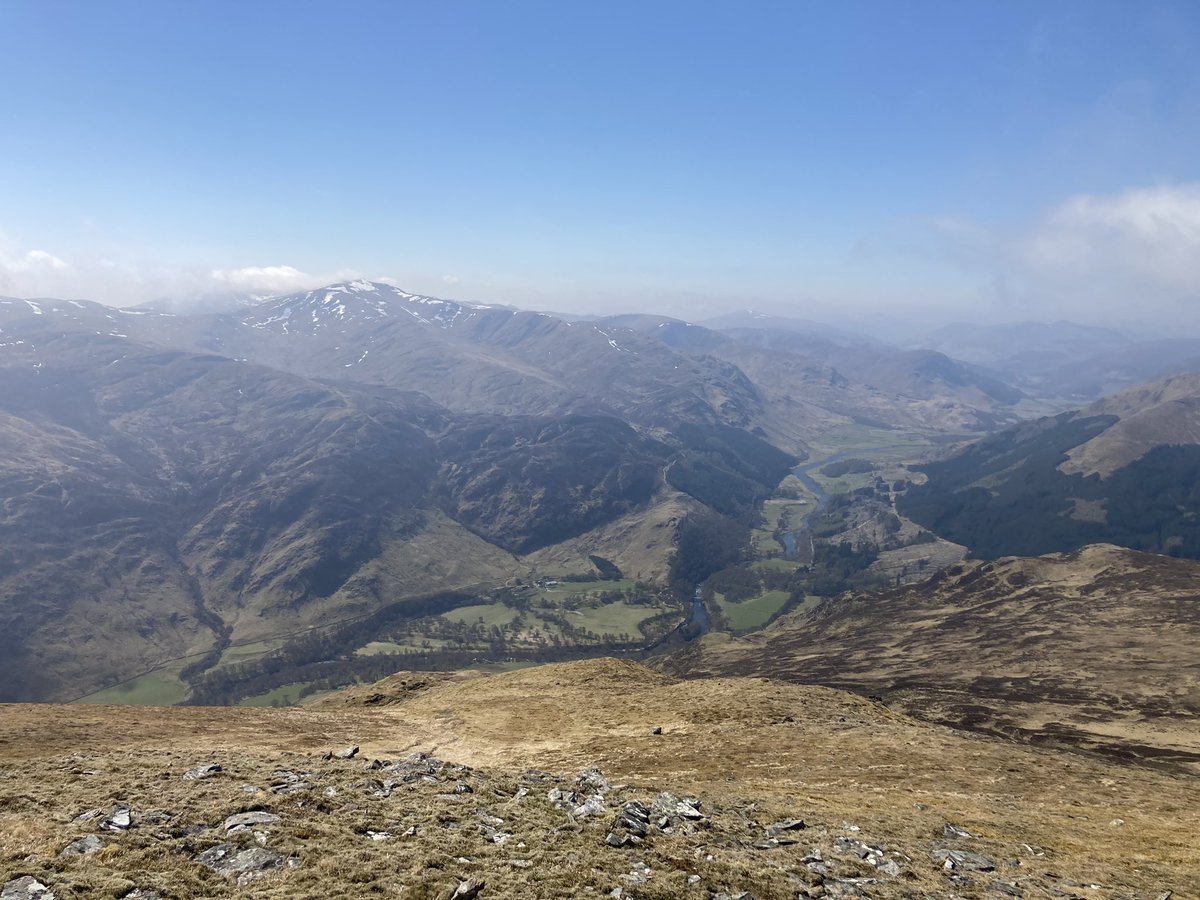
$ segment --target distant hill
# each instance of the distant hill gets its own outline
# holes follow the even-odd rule
[[[1195,648],[1200,640],[1200,564],[1100,545],[1065,555],[966,562],[913,586],[824,600],[813,610],[784,617],[761,632],[739,639],[710,634],[667,661],[666,669],[685,675],[755,675],[846,688],[875,696],[923,718],[1038,743],[1096,750],[1126,758],[1200,774],[1200,737],[1191,725],[1200,715],[1200,676],[1195,667]]]
[[[1200,558],[1200,488],[1200,375],[1183,375],[1115,395],[1079,411],[1021,424],[982,439],[949,459],[920,466],[928,481],[908,491],[897,505],[903,514],[947,539],[966,545],[976,556],[1030,555],[1074,549],[1099,540],[1137,549]]]

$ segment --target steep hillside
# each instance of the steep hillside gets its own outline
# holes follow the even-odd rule
[[[698,474],[697,484],[681,486],[706,502],[749,507],[784,475],[791,458],[736,428],[742,452],[706,452],[689,426],[652,439],[622,420],[603,415],[485,416],[449,412],[420,394],[316,381],[220,356],[161,349],[112,333],[82,328],[66,331],[29,306],[30,323],[5,321],[9,345],[0,349],[0,426],[3,546],[0,550],[0,697],[8,700],[73,697],[187,657],[184,678],[214,664],[228,645],[280,638],[306,627],[372,612],[401,598],[530,574],[519,557],[576,539],[662,504],[680,508],[664,474],[677,464]],[[675,519],[666,538],[639,536],[658,545],[646,577],[665,579]],[[733,481],[724,495],[708,496],[704,485],[724,475]],[[118,313],[78,307],[80,316],[117,317]],[[611,537],[594,540],[590,552],[610,552]],[[615,549],[645,559],[647,552],[625,543]]]
[[[903,514],[943,537],[968,546],[977,556],[1029,555],[1074,549],[1098,541],[1193,558],[1200,557],[1200,534],[1194,525],[1200,512],[1200,494],[1196,491],[1200,470],[1200,376],[1184,375],[1115,395],[1080,411],[1026,423],[983,439],[950,458],[920,467],[928,482],[909,491],[897,506]]]
[[[1062,556],[963,563],[917,585],[826,600],[809,612],[785,617],[758,634],[735,640],[713,635],[685,649],[667,663],[669,670],[690,675],[755,675],[850,688],[924,718],[1038,743],[1078,747],[1200,774],[1200,678],[1194,652],[1200,637],[1200,564],[1103,545]]]
[[[400,675],[301,710],[257,710],[0,706],[0,884],[38,882],[59,897],[122,896],[301,897],[389,895],[418,898],[559,898],[566,895],[627,898],[742,897],[777,900],[811,897],[1013,896],[1111,898],[1183,896],[1199,878],[1200,789],[1195,779],[958,732],[919,721],[842,691],[750,678],[679,681],[628,662],[599,660],[498,675]]]

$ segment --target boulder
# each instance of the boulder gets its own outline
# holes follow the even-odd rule
[[[46,886],[31,876],[22,876],[5,883],[0,891],[0,900],[55,900],[55,894]]]
[[[104,842],[98,837],[94,835],[88,835],[72,842],[65,847],[59,854],[59,858],[66,858],[78,856],[87,856],[100,850],[105,846]]]
[[[250,811],[229,816],[222,824],[221,828],[227,831],[240,827],[256,825],[262,825],[278,823],[281,819],[278,815],[265,811]]]
[[[186,771],[182,777],[187,780],[200,780],[217,775],[223,772],[222,766],[215,764],[210,764],[193,768]]]

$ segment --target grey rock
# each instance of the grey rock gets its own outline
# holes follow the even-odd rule
[[[605,792],[609,790],[611,786],[609,781],[604,777],[600,769],[593,767],[584,770],[577,776],[576,783],[579,788],[589,790],[596,792]]]
[[[261,848],[253,848],[239,851],[233,844],[220,844],[196,856],[197,862],[227,877],[236,877],[239,885],[244,885],[284,866],[285,862],[279,853]],[[299,861],[287,860],[289,866],[298,865]]]
[[[227,831],[240,827],[255,825],[262,825],[278,823],[281,819],[278,815],[265,811],[250,811],[229,816],[222,824],[222,828]]]
[[[163,900],[158,891],[139,888],[125,895],[121,900]]]
[[[200,780],[220,774],[223,770],[221,765],[216,764],[211,764],[200,766],[187,770],[182,777],[187,780]]]
[[[602,796],[596,795],[586,800],[584,803],[576,807],[572,812],[575,817],[580,818],[602,814],[606,811],[606,805]]]
[[[995,880],[989,883],[988,888],[990,891],[1014,897],[1022,897],[1021,890],[1014,884]]]
[[[54,900],[55,895],[48,887],[31,876],[22,876],[5,883],[0,891],[0,900]]]
[[[937,862],[942,863],[944,868],[951,871],[961,869],[971,871],[993,871],[995,867],[993,861],[983,855],[968,851],[948,849],[940,849],[932,852],[931,857]]]
[[[119,832],[127,830],[132,827],[133,821],[131,810],[127,807],[115,807],[112,812],[101,821],[99,828],[106,831]]]
[[[450,900],[475,900],[486,887],[486,882],[475,879],[469,879],[459,883],[450,896]]]
[[[945,822],[943,826],[943,836],[947,838],[969,839],[975,837],[972,833],[950,822]]]
[[[334,753],[334,756],[339,759],[348,760],[353,758],[359,753],[359,746],[350,746]]]
[[[803,819],[786,819],[768,826],[766,830],[768,837],[774,837],[781,833],[788,831],[805,829],[807,826]]]
[[[98,837],[94,835],[88,835],[70,843],[60,852],[59,857],[63,858],[79,856],[87,856],[100,850],[105,846],[104,842]]]
[[[82,824],[104,816],[104,810],[96,808],[80,814],[73,820],[73,824]]]

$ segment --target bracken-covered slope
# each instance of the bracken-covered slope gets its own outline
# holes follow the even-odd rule
[[[966,545],[976,556],[1029,555],[1076,549],[1088,543],[1107,542],[1137,549],[1195,558],[1200,552],[1200,375],[1181,375],[1112,396],[1079,411],[1025,423],[980,440],[949,459],[921,467],[929,479],[899,500],[898,508],[905,515],[944,538]]]
[[[680,681],[629,662],[595,660],[498,675],[408,673],[328,699],[318,707],[284,710],[0,706],[0,880],[35,879],[62,900],[154,890],[164,897],[263,897],[392,896],[446,900],[463,884],[477,886],[479,900],[612,896],[650,900],[750,895],[758,900],[859,896],[1155,898],[1173,890],[1182,898],[1199,879],[1200,787],[1196,779],[962,732],[919,721],[843,691],[751,678]],[[80,839],[104,845],[91,855],[58,855]],[[214,765],[221,770],[193,780],[184,773]],[[354,746],[360,751],[351,759],[323,756]]]
[[[963,563],[917,585],[826,600],[812,611],[782,618],[760,633],[736,640],[717,635],[706,637],[665,662],[668,670],[689,675],[756,675],[843,687],[874,695],[920,717],[1039,743],[1079,747],[1200,774],[1200,672],[1195,654],[1200,638],[1200,564],[1103,545],[1064,555]]]

